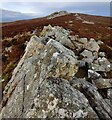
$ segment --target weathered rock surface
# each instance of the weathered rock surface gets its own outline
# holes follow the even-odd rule
[[[83,79],[78,79],[74,78],[71,82],[70,80],[70,84],[75,88],[80,90],[78,91],[81,91],[88,99],[90,103],[90,104],[94,110],[94,112],[95,110],[97,114],[100,119],[111,119],[112,117],[112,110],[111,99],[110,101],[109,99],[110,103],[108,102],[107,104],[106,99],[105,101],[99,93],[98,94],[97,88],[98,87],[96,87],[92,84],[88,82]]]
[[[44,27],[40,37],[33,35],[27,45],[24,55],[17,66],[13,72],[11,79],[6,86],[3,93],[3,98],[1,106],[1,111],[0,118],[81,118],[88,119],[86,118],[95,119],[112,119],[112,107],[111,102],[112,88],[112,84],[111,79],[102,78],[102,74],[97,72],[102,72],[106,74],[106,72],[110,72],[111,70],[110,62],[103,53],[99,52],[100,47],[94,39],[87,40],[86,38],[78,38],[75,36],[70,36],[70,31],[69,31],[57,26],[53,27],[49,25],[50,26]],[[101,96],[103,95],[99,93],[99,90],[106,89],[107,91],[107,97],[106,99]],[[83,74],[83,69],[88,75],[82,78],[77,78],[75,74],[80,73],[79,75]],[[103,68],[99,70],[92,65],[95,64]],[[93,47],[90,49],[91,45]],[[80,69],[82,69],[81,74]],[[107,66],[108,68],[104,68]]]

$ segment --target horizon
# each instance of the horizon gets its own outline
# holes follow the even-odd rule
[[[78,13],[94,15],[99,16],[110,16],[110,2],[61,2],[63,3],[55,2],[44,3],[40,2],[4,2],[3,4],[2,2],[1,9],[2,9],[10,11],[19,12],[25,14],[32,14],[36,17],[37,15],[37,17],[41,17],[46,16],[57,11],[66,11],[70,13]]]

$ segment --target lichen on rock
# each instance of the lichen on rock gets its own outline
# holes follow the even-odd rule
[[[3,98],[1,107],[1,111],[0,118],[60,118],[72,118],[97,119],[108,118],[108,119],[112,118],[111,105],[111,86],[112,88],[111,79],[104,79],[102,74],[100,72],[106,73],[111,71],[111,64],[104,53],[99,52],[100,47],[95,40],[91,39],[89,40],[86,38],[79,38],[70,35],[70,31],[66,30],[61,27],[57,26],[53,27],[49,25],[44,28],[40,36],[33,35],[27,45],[23,56],[14,70],[11,79],[6,86],[3,92]],[[99,92],[102,88],[107,90],[107,97],[105,100]],[[84,71],[88,75],[80,78]],[[79,78],[75,76],[79,73]]]

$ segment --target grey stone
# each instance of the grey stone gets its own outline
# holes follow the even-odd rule
[[[52,38],[56,39],[55,40],[59,42],[63,45],[68,47],[72,49],[73,47],[74,49],[74,45],[68,37],[68,36],[70,32],[69,31],[62,28],[63,27],[59,27],[57,26],[53,27],[50,25],[46,27],[44,27],[44,28],[42,32],[41,31],[41,36],[45,37],[46,38],[50,38],[48,37]]]
[[[101,77],[102,76],[98,73],[90,69],[88,69],[88,78],[95,79],[97,79]]]
[[[94,118],[98,117],[89,104],[88,100],[85,97],[81,92],[73,88],[69,83],[67,76],[71,76],[75,74],[77,72],[77,68],[75,64],[76,63],[75,58],[75,54],[70,50],[64,47],[63,45],[56,41],[52,39],[48,41],[46,45],[45,45],[40,41],[38,37],[34,36],[33,36],[28,44],[26,48],[26,51],[23,57],[20,61],[18,65],[15,69],[12,77],[10,83],[8,83],[10,87],[6,93],[6,97],[4,94],[4,100],[7,99],[8,103],[4,107],[1,112],[2,117],[13,118],[52,118],[50,117],[57,118],[80,118],[80,117],[84,118],[93,116],[93,118]],[[13,84],[17,83],[15,87],[16,88],[13,88]],[[63,69],[60,68],[66,68],[66,71]],[[56,64],[55,68],[52,66]],[[62,77],[67,79],[58,78]],[[59,76],[55,75],[59,74]]]
[[[86,63],[86,62],[82,60],[78,60],[78,67],[85,67]]]
[[[61,44],[58,42],[54,40],[50,39],[46,45],[45,49],[43,53],[44,54],[46,54],[44,57],[44,61],[43,59],[44,64],[42,66],[43,68],[41,69],[46,68],[47,71],[46,74],[47,77],[56,77],[54,78],[61,77],[65,77],[69,79],[69,77],[71,77],[75,75],[78,69],[78,66],[76,66],[77,61],[74,53],[70,50],[66,48]],[[50,51],[47,54],[46,53],[46,51]]]
[[[111,88],[112,86],[112,79],[105,79],[101,78],[99,79],[95,79],[93,80],[94,84],[98,87],[97,88],[101,89],[106,88]]]
[[[77,49],[77,51],[81,51],[84,47],[84,45],[76,41],[72,41],[74,45]]]
[[[103,43],[103,42],[99,40],[97,41],[98,45],[102,45]]]
[[[100,48],[98,44],[94,39],[90,39],[90,40],[86,46],[84,47],[87,49],[91,51],[95,51],[98,52]]]
[[[86,45],[88,41],[87,38],[82,38],[78,39],[79,42]]]
[[[69,38],[62,36],[64,37],[62,37],[58,40],[56,41],[58,41],[63,45],[68,47],[72,49],[74,48],[74,45]]]
[[[93,58],[92,52],[87,50],[85,50],[80,54],[84,57],[89,58]]]
[[[93,54],[94,60],[98,59],[98,52],[93,52]]]
[[[103,58],[99,57],[97,60],[92,63],[91,64],[91,68],[95,71],[109,72],[111,69],[111,65],[109,61],[104,57]]]
[[[103,52],[99,52],[99,57],[105,57],[105,53]]]
[[[84,60],[84,61],[89,63],[93,62],[94,58],[94,57],[91,51],[85,50],[80,54],[85,58],[81,59]]]

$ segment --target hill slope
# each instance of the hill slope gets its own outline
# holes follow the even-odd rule
[[[4,80],[2,86],[3,84],[3,89],[4,87],[10,79],[11,78],[13,69],[15,68],[19,61],[22,56],[23,56],[25,48],[28,42],[29,41],[33,31],[36,30],[36,35],[39,36],[44,26],[50,25],[55,26],[59,26],[71,31],[70,34],[73,35],[77,35],[81,38],[86,38],[88,39],[93,38],[98,41],[99,40],[103,41],[105,43],[100,46],[100,51],[103,52],[101,51],[105,52],[109,60],[112,60],[112,54],[111,56],[112,50],[112,39],[111,41],[112,30],[109,17],[104,17],[81,14],[69,13],[64,13],[64,16],[63,14],[58,16],[57,13],[56,13],[49,16],[42,18],[33,19],[29,20],[24,20],[6,23],[3,23],[1,27],[2,29],[2,34],[3,38],[1,42],[0,40],[0,44],[2,44],[2,64],[3,76],[2,76]],[[112,76],[111,72],[110,74],[109,72],[107,78],[109,78]]]
[[[31,31],[37,28],[38,32],[39,32],[41,28],[41,31],[43,27],[50,24],[53,26],[56,25],[64,27],[65,29],[69,29],[71,30],[73,34],[77,34],[81,36],[79,37],[85,37],[90,38],[92,37],[98,40],[101,40],[105,42],[109,45],[112,46],[111,40],[110,39],[110,35],[112,32],[111,24],[110,22],[110,18],[108,17],[94,16],[90,15],[78,14],[67,14],[67,15],[56,17],[49,19],[47,18],[49,17],[35,19],[29,20],[25,20],[13,22],[7,23],[3,23],[2,27],[3,31],[3,37],[12,37],[17,34],[20,33],[27,31]]]
[[[23,56],[20,60],[17,66],[14,70],[12,76],[10,80],[6,86],[3,92],[3,101],[2,99],[0,118],[47,118],[45,119],[58,118],[73,119],[77,118],[92,119],[100,119],[98,120],[107,119],[112,119],[112,106],[111,102],[112,98],[112,76],[109,76],[112,70],[112,65],[104,51],[101,51],[101,45],[105,44],[92,38],[90,39],[84,38],[80,38],[77,36],[70,35],[70,31],[58,26],[53,27],[50,25],[44,27],[41,33],[38,37],[33,34],[25,49],[25,52]]]

